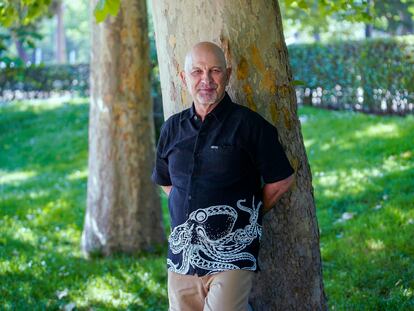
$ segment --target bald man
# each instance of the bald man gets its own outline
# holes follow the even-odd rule
[[[170,310],[191,311],[203,310],[224,311],[248,310],[248,300],[254,274],[258,269],[258,255],[262,225],[262,215],[273,207],[276,202],[289,188],[293,181],[293,170],[279,142],[276,128],[255,112],[233,102],[225,90],[231,74],[231,68],[227,67],[223,51],[212,42],[199,42],[189,51],[185,59],[185,70],[179,74],[193,101],[192,107],[170,117],[162,126],[157,149],[156,162],[152,177],[153,181],[162,187],[167,195],[172,231],[169,238],[168,259],[168,290]]]

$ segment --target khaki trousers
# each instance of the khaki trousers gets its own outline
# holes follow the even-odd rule
[[[204,276],[200,277],[196,275],[183,275],[168,271],[168,291],[170,311],[244,311],[248,310],[248,298],[252,287],[252,283],[254,272],[246,270],[230,270],[211,275]]]

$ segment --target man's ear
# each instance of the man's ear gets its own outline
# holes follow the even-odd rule
[[[185,71],[181,71],[179,74],[181,81],[186,88],[187,86],[185,75]]]
[[[230,67],[226,68],[227,79],[227,83],[229,83],[232,71],[232,69],[233,68]]]

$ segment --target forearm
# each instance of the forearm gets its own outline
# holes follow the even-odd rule
[[[283,180],[274,183],[266,184],[263,188],[263,213],[269,212],[268,211],[272,208],[273,208],[276,203],[281,197],[284,193],[288,191],[292,185],[294,181],[294,175],[292,175],[287,178]]]

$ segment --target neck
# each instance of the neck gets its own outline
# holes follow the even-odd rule
[[[217,102],[209,104],[201,104],[194,101],[195,111],[196,109],[196,114],[200,117],[203,122],[205,118],[216,106],[217,106],[224,97],[224,93],[223,95]]]
[[[195,105],[195,109],[197,114],[201,119],[203,122],[208,113],[210,113],[218,104],[219,103],[207,104],[200,104],[194,103]]]

